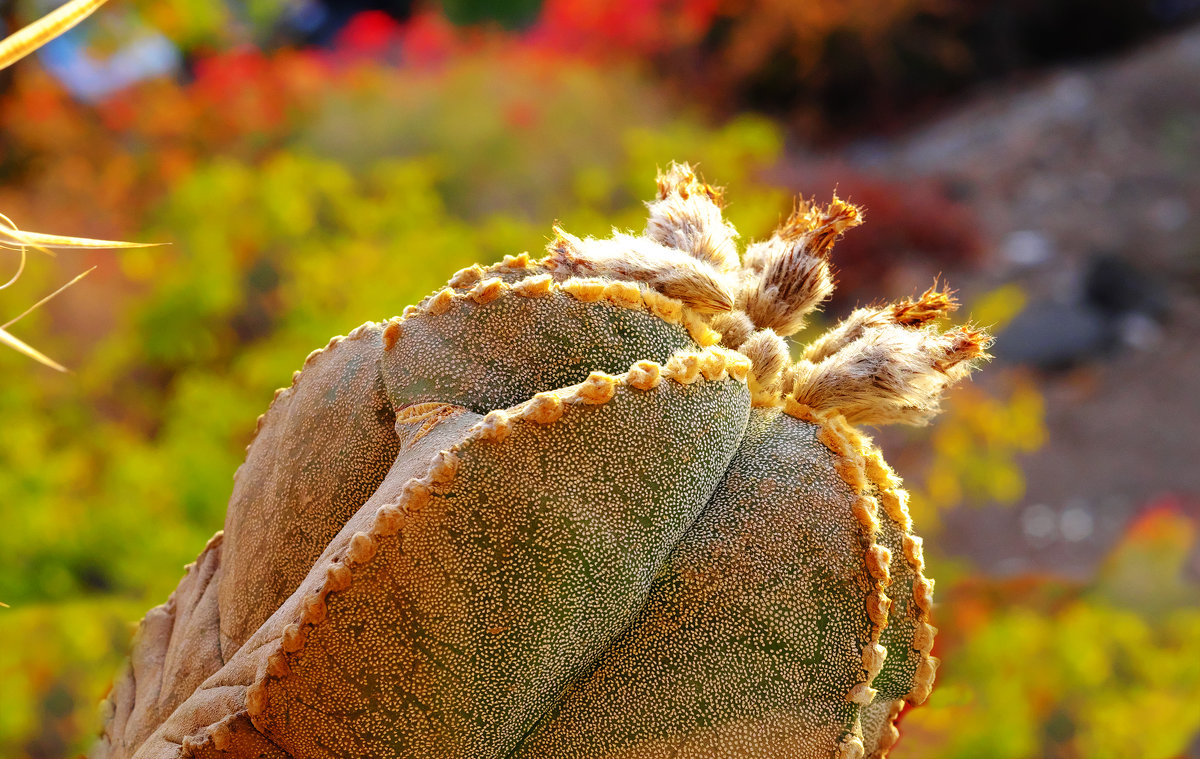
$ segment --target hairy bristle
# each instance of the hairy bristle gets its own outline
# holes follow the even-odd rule
[[[928,289],[915,300],[910,298],[888,305],[875,305],[857,309],[831,329],[818,337],[805,348],[804,359],[815,362],[823,360],[857,340],[870,331],[890,324],[908,328],[922,328],[958,309],[958,303],[950,290],[944,288],[939,290],[936,281],[934,286]]]
[[[938,412],[941,395],[948,386],[968,376],[980,359],[987,358],[985,348],[990,338],[981,330],[965,327],[942,333],[927,328],[917,329],[888,322],[869,330],[836,352],[817,362],[803,360],[794,365],[791,393],[797,401],[817,411],[838,411],[852,424],[880,424],[899,423],[922,425]]]
[[[788,336],[803,328],[806,316],[832,294],[834,286],[828,258],[833,243],[845,230],[861,223],[861,213],[856,207],[835,197],[830,205],[823,209],[801,200],[791,215],[775,232],[769,240],[750,246],[743,264],[743,282],[737,302],[759,328],[773,328],[779,335]]]
[[[788,349],[783,340],[773,331],[769,329],[756,332],[740,346],[739,351],[751,361],[753,374],[759,386],[765,389],[773,389],[789,360]]]
[[[550,257],[543,263],[558,274],[584,276],[603,276],[615,279],[640,282],[665,295],[674,298],[699,311],[710,313],[732,310],[733,298],[720,272],[702,261],[649,239],[618,233],[608,239],[580,239],[555,227],[556,236],[549,246]]]
[[[737,231],[721,215],[721,191],[698,181],[690,166],[672,163],[667,172],[658,174],[658,198],[648,203],[649,214],[645,235],[649,239],[688,254],[724,273],[732,273],[740,266],[736,244]]]
[[[857,309],[832,328],[823,333],[805,347],[804,358],[812,362],[822,361],[860,338],[871,329],[878,329],[892,323],[890,309],[871,306]]]
[[[669,165],[666,172],[659,172],[656,179],[657,185],[657,199],[662,200],[673,194],[678,194],[686,199],[695,195],[701,195],[719,207],[724,207],[723,188],[711,186],[701,181],[690,164],[672,161]]]
[[[720,343],[725,347],[736,349],[746,341],[755,331],[754,324],[743,311],[733,311],[728,313],[716,314],[710,321],[710,326],[722,335]]]
[[[920,326],[944,317],[958,308],[959,304],[952,291],[944,287],[939,290],[936,282],[915,300],[907,298],[890,306],[892,320],[896,323],[905,326]]]
[[[945,333],[942,337],[947,341],[942,357],[934,364],[937,369],[951,377],[953,382],[974,370],[973,362],[992,358],[985,351],[993,338],[983,329],[964,325]]]
[[[768,249],[764,254],[766,264],[761,274],[747,279],[738,295],[738,304],[758,328],[769,328],[784,336],[793,334],[804,327],[806,316],[833,293],[833,282],[828,263],[824,258],[808,255],[803,246],[787,243],[776,237],[770,241],[752,247]]]
[[[811,254],[823,256],[827,255],[834,242],[847,230],[863,223],[863,214],[860,208],[838,198],[835,194],[828,206],[821,208],[813,202],[799,198],[792,213],[775,234],[785,240],[808,239]]]

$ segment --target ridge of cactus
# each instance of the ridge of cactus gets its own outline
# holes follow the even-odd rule
[[[493,411],[472,425],[463,440],[435,454],[424,475],[408,480],[397,500],[378,507],[370,526],[353,534],[340,564],[332,564],[324,585],[303,604],[300,618],[286,626],[262,678],[246,692],[247,711],[260,730],[283,746],[293,743],[293,719],[316,725],[331,754],[423,753],[456,744],[465,752],[494,745],[498,755],[538,717],[545,705],[594,655],[594,648],[615,636],[642,603],[643,589],[661,556],[695,516],[738,444],[749,405],[735,358],[733,379],[728,373],[729,359],[720,349],[678,355],[661,367],[644,361],[618,377],[594,371],[583,383],[531,399],[506,411]],[[305,657],[313,636],[320,636],[319,650],[326,655],[337,645],[354,646],[338,628],[346,609],[382,603],[376,585],[411,589],[415,614],[437,626],[448,625],[491,655],[481,662],[457,645],[434,656],[409,644],[446,639],[413,620],[393,623],[409,626],[410,634],[398,637],[386,660],[394,663],[379,674],[378,708],[390,714],[385,721],[372,714],[369,730],[350,719],[328,722],[320,705],[331,702],[352,713],[359,707],[352,687],[333,689],[338,673],[325,671],[322,657]],[[617,489],[622,471],[634,490],[602,508],[604,497],[589,489],[558,503],[538,525],[545,539],[526,545],[508,531],[525,528],[524,503],[514,492],[535,496],[542,480],[571,476],[581,454],[573,442],[577,426],[589,433],[589,445],[608,455],[610,466],[594,475]],[[504,703],[488,699],[438,710],[448,717],[466,709],[472,717],[420,740],[405,735],[404,725],[412,723],[412,701],[427,702],[441,695],[454,703],[511,666],[520,667],[506,679]],[[508,597],[502,613],[489,604],[487,556],[475,556],[473,545],[453,543],[469,529],[509,546],[501,567],[523,587]],[[418,561],[428,547],[431,561],[447,568],[474,560],[485,577],[473,576],[478,596],[461,598],[464,617],[451,623],[452,611],[437,609],[438,592],[456,595],[455,581],[427,576]],[[663,446],[652,451],[624,429],[647,411],[685,406],[711,409],[716,417],[678,419],[663,429]],[[617,544],[582,559],[575,530],[587,536],[626,524],[632,540],[647,513],[660,513],[659,526],[634,553]],[[674,447],[700,463],[712,459],[709,487],[672,482],[663,461],[651,461]],[[503,506],[462,480],[488,472],[478,460],[500,456],[504,462],[490,476],[510,478]],[[546,642],[556,659],[541,662],[535,651],[513,656],[541,633],[539,623],[559,628]],[[566,619],[556,620],[587,585],[575,587],[583,576],[592,584],[585,596],[601,593],[605,604],[590,603]],[[717,446],[711,432],[712,419],[729,416],[726,442]],[[569,640],[592,640],[571,664]],[[456,686],[431,689],[426,680],[450,679]],[[396,743],[374,743],[364,735],[389,735]],[[574,589],[564,597],[546,577]],[[432,531],[440,539],[424,544],[423,531]],[[601,628],[583,637],[580,630],[600,622]],[[456,662],[451,671],[441,671],[438,662]],[[317,746],[306,746],[300,754],[318,755]],[[536,673],[525,671],[535,662],[543,665]],[[639,493],[638,508],[632,508],[632,493]],[[457,526],[438,530],[444,520]],[[352,627],[362,616],[348,615]],[[563,509],[562,523],[551,518]],[[614,428],[612,418],[628,419]],[[511,459],[527,464],[514,469]]]
[[[637,359],[665,361],[677,350],[714,345],[720,337],[697,315],[677,301],[649,289],[626,282],[571,278],[558,282],[545,275],[533,275],[509,283],[497,277],[478,279],[465,293],[446,287],[384,328],[382,370],[394,406],[449,399],[480,412],[514,404],[537,392],[576,383],[590,370],[622,371]]]
[[[217,759],[234,756],[262,759],[287,759],[291,756],[273,743],[255,728],[246,712],[238,711],[205,728],[204,732],[184,738],[180,744],[178,755],[180,759]]]
[[[928,697],[939,661],[931,654],[937,630],[930,623],[933,583],[925,577],[922,540],[911,532],[911,521],[905,504],[907,497],[899,481],[878,450],[864,440],[867,474],[875,496],[884,505],[879,514],[882,525],[880,541],[891,550],[892,598],[893,602],[881,641],[890,654],[874,684],[880,696],[862,711],[862,728],[868,756],[877,759],[884,757],[900,737],[896,722],[904,708],[921,704]]]
[[[892,555],[891,568],[894,583],[899,580],[905,592],[893,594],[893,614],[889,622],[888,637],[897,643],[903,640],[912,644],[906,649],[894,645],[895,654],[881,675],[884,679],[880,689],[886,699],[906,699],[914,705],[922,704],[928,695],[937,663],[931,652],[936,631],[929,623],[933,600],[933,581],[924,577],[923,540],[911,532],[911,522],[905,504],[906,496],[898,480],[877,449],[867,447],[866,469],[869,480],[884,505],[882,520],[884,539]]]
[[[108,729],[124,743],[135,746],[143,742],[159,723],[168,717],[187,694],[221,666],[222,662],[216,630],[217,611],[214,580],[219,580],[220,559],[224,532],[217,532],[208,542],[195,561],[186,565],[184,577],[165,603],[150,610],[140,622],[136,631],[130,659],[126,661],[102,707]],[[205,638],[203,651],[194,645],[185,647],[170,631],[183,620],[198,620],[213,633]],[[164,691],[161,686],[174,682],[180,687]],[[133,713],[134,698],[143,708],[140,713]]]
[[[292,590],[343,523],[376,490],[398,452],[394,410],[387,400],[378,367],[382,350],[382,331],[377,324],[367,324],[311,353],[289,387],[277,392],[251,445],[235,482],[225,523],[224,566],[220,584],[222,656],[227,660]]]
[[[425,473],[430,457],[458,441],[481,417],[468,411],[445,418],[442,424],[405,449],[393,464],[380,486],[349,519],[316,560],[309,563],[305,575],[291,594],[221,667],[191,692],[185,692],[178,707],[140,744],[127,744],[111,733],[111,722],[93,754],[97,757],[155,759],[180,756],[182,743],[190,736],[192,744],[213,747],[204,740],[212,728],[229,715],[248,715],[248,688],[266,671],[277,664],[275,644],[285,640],[292,641],[296,633],[291,624],[305,613],[314,613],[310,602],[330,578],[329,568],[335,564],[340,565],[332,571],[334,584],[340,581],[344,567],[332,558],[347,555],[354,535],[369,528],[378,507],[400,499],[406,482]],[[236,757],[258,755],[231,753]]]
[[[951,291],[935,286],[915,298],[858,309],[792,357],[792,337],[833,290],[832,245],[863,219],[861,210],[835,197],[827,207],[802,200],[774,233],[738,257],[737,232],[722,218],[723,195],[683,163],[660,172],[643,234],[580,239],[557,227],[542,259],[523,253],[489,266],[471,265],[396,318],[364,324],[309,356],[261,417],[236,478],[224,529],[199,556],[167,603],[146,614],[127,668],[110,695],[96,759],[211,757],[459,756],[463,757],[788,756],[817,759],[883,757],[896,742],[901,710],[925,701],[934,679],[932,591],[899,479],[855,424],[928,423],[944,391],[986,359],[987,336],[973,327],[938,328],[956,305]]]

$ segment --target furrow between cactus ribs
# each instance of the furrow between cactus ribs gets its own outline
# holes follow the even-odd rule
[[[377,554],[380,540],[394,537],[402,532],[404,525],[426,507],[437,492],[444,492],[453,482],[459,468],[459,454],[464,447],[477,441],[500,444],[508,438],[514,423],[545,425],[559,421],[567,405],[590,406],[604,404],[614,399],[617,387],[624,386],[643,392],[653,391],[665,380],[685,385],[703,380],[713,382],[727,380],[746,383],[750,362],[738,353],[720,348],[709,348],[701,352],[679,352],[663,366],[651,361],[639,361],[620,376],[593,371],[584,382],[554,391],[544,392],[508,410],[494,410],[473,426],[465,439],[433,456],[423,476],[409,479],[396,502],[379,507],[368,530],[354,533],[343,557],[333,557],[320,589],[304,598],[300,617],[284,627],[276,650],[268,655],[265,671],[246,689],[245,708],[252,720],[260,719],[269,705],[268,680],[282,680],[290,673],[289,656],[299,655],[303,650],[310,631],[326,620],[328,595],[348,590],[353,581],[354,570],[369,563]]]

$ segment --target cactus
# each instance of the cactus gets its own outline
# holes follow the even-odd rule
[[[546,258],[510,257],[490,267],[471,266],[397,319],[363,325],[312,354],[263,416],[235,482],[224,530],[211,539],[167,603],[149,611],[138,630],[128,666],[107,700],[105,726],[94,757],[534,757],[883,756],[896,739],[899,711],[926,698],[934,677],[932,592],[898,479],[855,423],[926,422],[944,389],[984,357],[985,334],[965,327],[941,333],[933,324],[955,306],[948,293],[932,289],[916,300],[856,311],[792,360],[787,340],[832,290],[830,246],[862,216],[838,198],[825,208],[802,202],[771,238],[738,255],[735,230],[722,219],[720,191],[701,183],[688,166],[673,165],[660,178],[644,234],[584,240],[557,229]]]

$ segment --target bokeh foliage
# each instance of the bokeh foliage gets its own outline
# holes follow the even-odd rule
[[[912,755],[939,757],[989,757],[1015,759],[1025,757],[1170,759],[1183,756],[1200,727],[1200,599],[1193,581],[1183,581],[1184,564],[1197,538],[1197,525],[1174,504],[1165,503],[1151,508],[1136,520],[1093,580],[1084,584],[1027,577],[1010,581],[964,576],[942,592],[939,641],[935,652],[946,660],[940,682],[926,706],[912,712],[902,724],[902,738]],[[936,576],[954,576],[954,570],[933,566]]]

